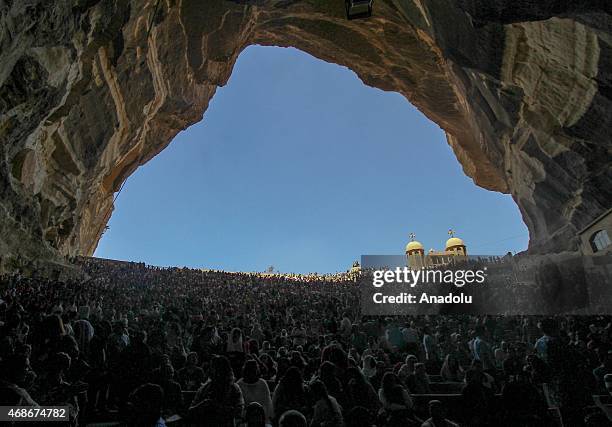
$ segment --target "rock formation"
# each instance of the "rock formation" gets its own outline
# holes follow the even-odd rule
[[[605,0],[376,0],[372,19],[347,21],[342,0],[255,0],[249,1],[185,0],[0,0],[0,253],[2,269],[9,270],[21,262],[59,259],[59,255],[92,254],[111,214],[114,194],[130,174],[166,147],[177,133],[200,120],[217,88],[227,82],[238,54],[250,44],[296,47],[326,61],[350,67],[367,85],[400,93],[446,131],[447,139],[467,175],[480,187],[512,194],[530,231],[530,251],[539,252],[573,251],[578,247],[575,233],[612,204],[611,138],[612,120],[612,3]]]

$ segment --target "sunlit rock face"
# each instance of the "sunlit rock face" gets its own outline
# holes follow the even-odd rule
[[[92,254],[111,214],[114,194],[130,174],[166,147],[177,133],[200,120],[217,88],[227,82],[238,54],[249,45],[293,46],[326,61],[350,67],[367,85],[400,93],[446,131],[448,140],[465,172],[480,187],[512,194],[530,231],[530,250],[559,252],[577,249],[576,232],[610,206],[612,198],[611,145],[612,113],[612,9],[610,1],[474,0],[376,0],[372,19],[347,21],[342,0],[277,1],[155,0],[0,0],[0,136],[2,155],[0,170],[0,254],[2,269],[9,270],[21,262],[58,259],[58,255]]]

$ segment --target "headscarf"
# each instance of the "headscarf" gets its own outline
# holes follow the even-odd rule
[[[369,378],[375,375],[376,373],[376,362],[373,356],[369,355],[363,359],[362,366],[362,371],[363,375],[367,378]]]

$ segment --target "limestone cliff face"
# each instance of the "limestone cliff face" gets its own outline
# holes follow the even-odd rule
[[[343,0],[260,0],[246,1],[159,0],[141,0],[0,0],[0,257],[3,269],[10,269],[21,261],[57,259],[58,255],[92,254],[113,210],[113,195],[132,172],[165,148],[179,131],[200,120],[217,88],[227,82],[238,54],[250,44],[296,47],[322,59],[352,68],[367,85],[400,93],[446,131],[447,139],[466,173],[481,187],[513,194],[531,234],[530,248],[533,252],[576,250],[576,232],[612,204],[612,145],[609,133],[612,125],[612,7],[608,1],[477,0],[376,0],[372,19],[346,21]]]

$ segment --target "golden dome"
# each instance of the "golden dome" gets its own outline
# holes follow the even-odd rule
[[[410,241],[406,246],[405,251],[407,252],[415,250],[424,250],[424,248],[422,244],[420,242],[413,240],[414,241]]]
[[[455,237],[450,237],[446,242],[445,249],[447,250],[450,248],[457,246],[465,246],[465,245],[462,239]]]

